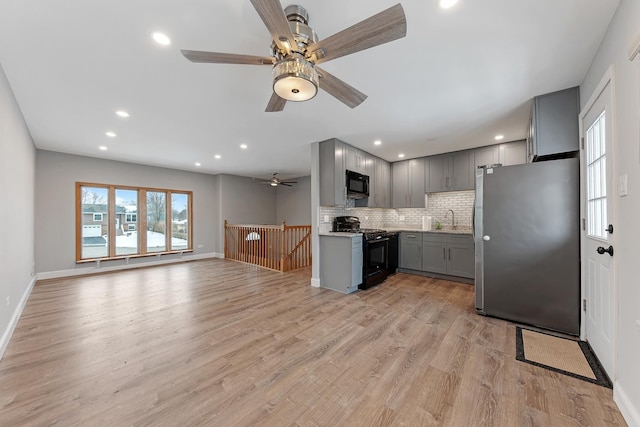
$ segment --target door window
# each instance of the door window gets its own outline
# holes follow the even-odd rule
[[[586,132],[587,184],[587,232],[590,237],[607,240],[607,233],[605,229],[608,223],[607,212],[606,175],[606,163],[605,112],[602,112]]]

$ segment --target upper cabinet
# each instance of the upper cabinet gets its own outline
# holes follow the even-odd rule
[[[384,208],[391,208],[391,164],[384,160],[375,158],[374,164],[375,168],[373,191],[373,200],[370,202],[369,207]]]
[[[357,172],[365,175],[372,176],[374,173],[373,160],[373,156],[347,144],[345,144],[345,166],[347,170]]]
[[[336,138],[324,141],[319,144],[319,156],[320,206],[345,206],[347,201],[346,186],[345,148],[346,144]]]
[[[473,190],[475,180],[474,171],[475,167],[473,150],[465,150],[456,152],[434,156],[427,157],[425,161],[425,187],[427,193],[452,191]]]
[[[425,158],[418,159],[414,159],[392,163],[392,208],[425,208],[425,196]]]
[[[507,166],[527,163],[527,146],[525,140],[521,140],[502,144],[499,145],[499,159],[498,163],[502,164],[503,166]]]
[[[523,164],[527,162],[527,146],[525,140],[521,140],[488,146],[474,149],[474,161],[475,167],[499,164],[506,166],[519,164]]]
[[[539,96],[534,98],[527,142],[528,160],[533,161],[547,160],[562,156],[579,150],[579,131],[578,126],[579,104],[579,88],[575,87]]]

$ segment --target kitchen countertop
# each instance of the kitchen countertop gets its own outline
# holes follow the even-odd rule
[[[438,233],[451,234],[464,234],[473,235],[473,230],[468,227],[459,227],[455,229],[448,228],[444,228],[439,230],[435,229],[427,230],[416,229],[406,228],[399,228],[385,227],[385,231],[395,231],[418,232]]]
[[[361,236],[362,234],[363,233],[343,232],[321,232],[320,231],[319,236],[341,237],[348,237],[350,238],[356,236]]]

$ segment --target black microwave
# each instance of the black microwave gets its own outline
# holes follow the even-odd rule
[[[369,197],[369,176],[358,173],[352,171],[346,170],[346,180],[347,198],[357,199]]]

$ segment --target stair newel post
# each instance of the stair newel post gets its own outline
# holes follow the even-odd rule
[[[281,256],[280,271],[283,272],[285,271],[285,243],[286,229],[286,225],[285,221],[283,221],[281,227],[282,232],[281,235]]]

